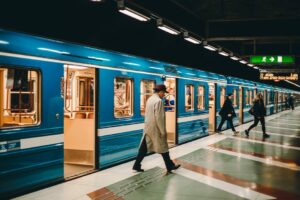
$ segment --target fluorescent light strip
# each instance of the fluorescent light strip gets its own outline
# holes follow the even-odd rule
[[[68,52],[66,52],[52,49],[40,47],[36,49],[39,49],[37,50],[47,51],[60,54],[71,54]]]
[[[300,85],[299,85],[288,80],[284,80],[287,82],[293,85],[295,85],[295,86],[300,88]]]
[[[9,42],[2,40],[0,40],[0,44],[6,44],[4,45],[9,44]]]
[[[184,40],[188,41],[194,44],[199,44],[202,43],[198,40],[192,37],[185,37]]]
[[[239,62],[243,64],[247,64],[248,63],[244,60],[240,60]]]
[[[206,45],[203,47],[211,51],[216,51],[217,49],[217,48],[210,45]]]
[[[87,57],[89,58],[102,61],[110,61],[110,59],[98,57],[90,56]]]
[[[251,64],[247,64],[248,66],[253,67],[255,65]]]
[[[235,56],[234,56],[229,57],[233,60],[239,60],[239,58]]]
[[[170,27],[165,25],[160,25],[162,26],[158,26],[158,28],[164,31],[174,35],[178,35],[180,32]]]
[[[255,69],[260,69],[256,66],[252,67]]]
[[[140,66],[140,64],[128,62],[123,62],[123,64],[136,66]]]
[[[144,16],[146,15],[142,15],[142,14],[135,11],[126,7],[123,9],[121,9],[118,11],[126,15],[136,19],[140,21],[149,21],[150,19],[151,18]]]
[[[229,54],[223,51],[217,53],[220,53],[218,54],[225,56],[229,56]]]
[[[148,67],[150,68],[160,70],[164,70],[162,68],[154,67]]]

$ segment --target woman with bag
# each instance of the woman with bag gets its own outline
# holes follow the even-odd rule
[[[257,125],[260,120],[261,126],[262,124],[263,137],[270,137],[267,133],[266,135],[265,121],[266,109],[264,105],[263,97],[261,93],[258,93],[253,103],[253,105],[251,109],[249,111],[250,114],[254,115],[254,124],[251,125],[245,132],[247,136],[248,137],[251,129],[257,126]]]
[[[233,95],[231,94],[233,93],[229,93],[219,113],[219,114],[221,117],[221,121],[217,129],[218,134],[220,131],[221,133],[221,129],[223,125],[226,120],[228,121],[231,128],[235,135],[239,132],[235,130],[232,120],[234,116],[235,118],[236,116],[236,114],[231,101]]]

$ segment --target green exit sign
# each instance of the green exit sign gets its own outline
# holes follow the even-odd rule
[[[250,63],[255,64],[294,64],[295,62],[295,58],[292,56],[251,56],[250,59]]]

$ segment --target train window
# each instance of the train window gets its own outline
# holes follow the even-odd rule
[[[198,86],[198,95],[197,93],[198,97],[198,107],[197,105],[198,110],[203,110],[205,109],[205,105],[204,90],[204,86]]]
[[[245,99],[246,97],[245,101],[246,105],[249,105],[250,103],[250,97],[249,99],[250,93],[249,95],[250,91],[248,90],[246,90],[245,95]]]
[[[117,118],[129,117],[133,115],[133,82],[131,79],[127,78],[116,77],[114,81],[114,116]]]
[[[271,94],[268,90],[267,95],[267,103],[265,104],[271,104]]]
[[[194,86],[190,84],[186,85],[185,86],[185,111],[193,111],[194,109]]]
[[[220,107],[222,107],[225,101],[226,97],[225,91],[226,92],[224,87],[221,88],[220,101]]]
[[[250,91],[249,92],[249,104],[252,105],[253,104],[253,100],[254,96],[252,95],[254,95],[254,91],[252,90]]]
[[[237,105],[237,91],[235,88],[233,91],[233,107],[236,107]]]
[[[65,74],[61,84],[62,89],[61,90],[61,94],[64,99],[64,117],[72,119],[78,118],[83,119],[90,119],[94,118],[94,105],[95,81],[95,74],[94,69],[80,66],[66,65],[64,67],[64,72]]]
[[[146,115],[145,114],[145,109],[147,100],[153,95],[153,89],[155,85],[155,82],[151,80],[143,80],[141,81],[140,92],[140,111],[142,116]]]
[[[1,79],[0,88],[0,93],[2,94],[0,98],[0,108],[1,112],[0,121],[0,127],[2,128],[26,126],[30,126],[38,124],[40,121],[40,73],[36,70],[32,70],[16,68],[0,68],[0,75]]]

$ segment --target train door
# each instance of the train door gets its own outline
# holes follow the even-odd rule
[[[169,147],[175,146],[176,142],[176,102],[177,104],[176,97],[176,79],[174,78],[166,78],[165,82],[163,83],[166,85],[168,93],[167,93],[165,98],[166,102],[165,104],[166,118],[167,140],[168,140]]]
[[[64,177],[68,179],[91,172],[95,169],[95,96],[95,69],[79,66],[65,65],[64,70],[63,90],[64,102]]]
[[[278,92],[275,92],[274,95],[274,101],[275,111],[273,112],[277,113],[278,111]]]
[[[239,87],[239,117],[240,115],[239,120],[239,124],[243,124],[243,87]]]
[[[267,90],[264,90],[263,93],[264,103],[266,107],[268,103],[267,100]]]
[[[215,132],[216,128],[216,106],[215,89],[215,83],[209,83],[209,125],[208,129],[209,133],[211,133]]]

